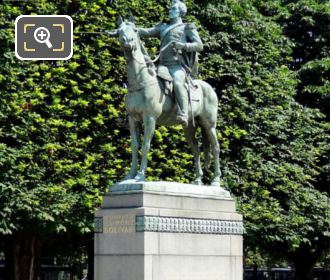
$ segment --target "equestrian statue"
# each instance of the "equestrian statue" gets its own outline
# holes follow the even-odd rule
[[[156,124],[169,126],[174,125],[182,125],[188,143],[191,148],[194,159],[195,173],[194,184],[202,185],[202,170],[200,160],[200,152],[195,134],[197,128],[201,126],[205,166],[209,165],[212,152],[214,163],[214,172],[211,185],[220,187],[220,179],[221,175],[219,157],[220,150],[216,130],[218,101],[216,93],[208,83],[196,79],[198,62],[198,53],[202,51],[203,45],[194,23],[183,23],[182,18],[187,12],[186,4],[179,0],[173,0],[169,12],[170,24],[161,23],[152,28],[137,28],[132,17],[125,21],[120,17],[118,21],[118,29],[107,33],[112,36],[118,36],[127,64],[128,93],[125,97],[125,103],[129,116],[129,125],[131,136],[132,159],[130,170],[124,180],[144,181],[147,164],[147,157]],[[141,40],[144,37],[158,37],[161,42],[160,54],[153,61],[148,54]],[[138,154],[141,126],[144,130],[143,136],[140,168]],[[159,61],[156,68],[155,61]]]

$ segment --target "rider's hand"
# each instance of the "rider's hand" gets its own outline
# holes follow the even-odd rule
[[[175,49],[180,50],[184,49],[186,45],[186,44],[179,42],[174,42],[173,44]]]
[[[117,36],[118,34],[118,30],[109,30],[111,31],[107,30],[109,31],[105,31],[105,34],[109,35],[111,37]]]

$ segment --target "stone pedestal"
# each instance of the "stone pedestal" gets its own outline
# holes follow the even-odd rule
[[[95,215],[95,280],[243,280],[242,247],[242,235],[243,231],[242,216],[236,212],[234,200],[230,197],[229,193],[219,188],[167,182],[145,182],[139,183],[116,185],[110,188],[110,192],[105,195],[102,207]]]

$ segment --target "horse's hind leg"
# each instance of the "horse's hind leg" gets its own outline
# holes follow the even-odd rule
[[[131,144],[132,156],[131,167],[129,173],[125,176],[124,180],[132,179],[136,176],[138,165],[138,157],[139,141],[140,133],[139,124],[133,117],[129,116],[129,126],[131,137]]]
[[[217,137],[216,130],[215,126],[213,126],[209,128],[205,128],[205,132],[207,133],[208,138],[210,142],[214,160],[214,173],[213,178],[211,184],[213,186],[220,186],[220,179],[221,175],[220,166],[220,162],[219,158],[220,152],[220,148]]]
[[[203,184],[202,183],[202,177],[203,173],[201,167],[200,158],[200,154],[199,150],[198,143],[195,136],[196,128],[197,127],[193,127],[191,124],[186,128],[184,129],[185,135],[188,143],[192,151],[194,159],[195,171],[195,177],[194,184],[199,185]]]
[[[145,180],[145,173],[147,166],[147,157],[150,149],[151,141],[155,130],[155,126],[156,120],[155,122],[155,117],[151,115],[147,115],[143,117],[144,127],[144,134],[142,146],[141,166],[139,171],[135,178],[137,181],[141,181]]]

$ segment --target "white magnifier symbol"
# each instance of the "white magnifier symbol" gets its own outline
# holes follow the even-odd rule
[[[50,34],[50,33],[48,29],[44,27],[38,27],[34,32],[34,36],[35,40],[39,43],[44,43],[46,44],[48,48],[52,48],[52,45],[50,41],[49,42]]]

